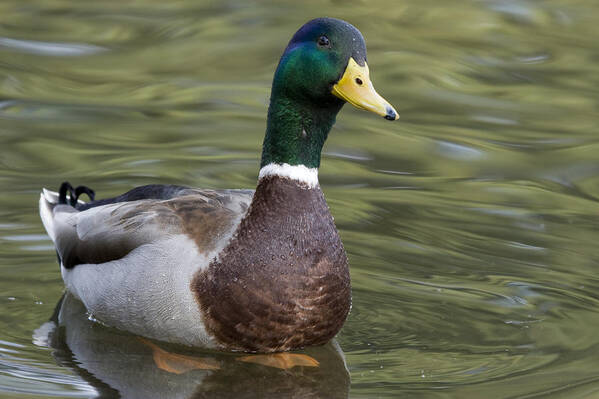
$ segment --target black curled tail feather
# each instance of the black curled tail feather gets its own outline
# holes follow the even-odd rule
[[[77,186],[75,190],[75,199],[74,204],[71,205],[75,206],[77,202],[77,201],[82,194],[86,194],[90,199],[92,201],[96,200],[95,199],[95,191],[92,189],[86,186]]]
[[[60,187],[59,190],[58,204],[67,204],[67,190],[69,194],[71,199],[74,198],[74,190],[70,183],[68,182],[63,182]]]
[[[60,187],[59,191],[58,204],[67,204],[73,207],[75,207],[79,198],[82,194],[86,194],[93,202],[95,198],[95,191],[86,186],[78,186],[77,188],[73,188],[69,182],[63,182]],[[67,193],[70,195],[67,201]]]

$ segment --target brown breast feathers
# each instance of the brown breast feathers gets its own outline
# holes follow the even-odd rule
[[[261,180],[257,188],[249,211],[238,227],[237,233],[219,257],[193,279],[192,287],[200,304],[207,330],[215,336],[221,346],[231,349],[264,352],[287,350],[328,342],[339,331],[349,312],[351,298],[349,273],[346,255],[322,192],[319,187],[309,189],[290,179],[273,176]]]

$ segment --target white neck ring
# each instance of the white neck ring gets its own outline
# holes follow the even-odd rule
[[[259,180],[269,176],[278,176],[298,181],[305,184],[311,188],[317,187],[319,185],[318,176],[318,168],[309,168],[304,165],[290,165],[286,163],[281,164],[271,163],[261,168],[259,174]]]

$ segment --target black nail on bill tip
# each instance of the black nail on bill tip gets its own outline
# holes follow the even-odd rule
[[[386,114],[384,118],[391,121],[396,120],[397,116],[396,112],[392,109],[391,108],[387,108],[386,110]]]

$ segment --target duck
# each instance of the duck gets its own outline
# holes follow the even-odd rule
[[[351,309],[351,289],[348,259],[318,180],[322,149],[339,112],[346,103],[393,121],[399,119],[399,114],[374,88],[370,78],[365,41],[359,30],[346,21],[325,17],[308,21],[292,36],[281,57],[274,75],[256,190],[242,189],[212,190],[173,185],[149,185],[138,187],[113,198],[95,199],[95,191],[85,186],[74,188],[66,181],[57,192],[43,189],[40,195],[39,208],[42,222],[55,247],[66,291],[83,303],[91,319],[108,326],[157,341],[218,350],[266,353],[289,351],[327,343],[340,331]],[[84,193],[91,198],[86,202],[79,198]]]

